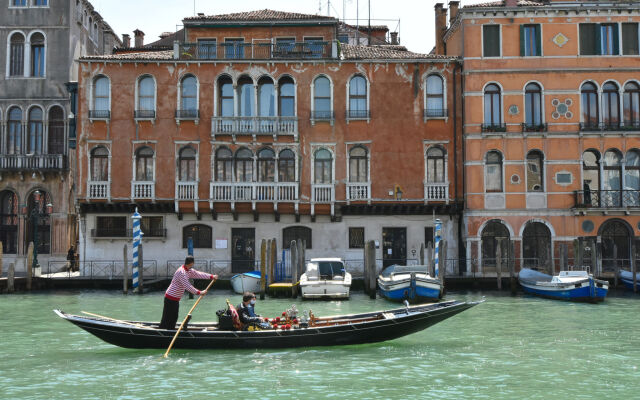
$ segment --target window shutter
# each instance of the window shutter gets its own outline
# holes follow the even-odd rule
[[[520,56],[525,56],[525,27],[524,25],[520,25]]]
[[[614,24],[613,27],[613,53],[614,55],[618,55],[620,54],[619,49],[619,28],[618,24]]]
[[[535,29],[536,37],[536,55],[538,56],[542,56],[541,45],[542,41],[541,40],[541,26],[539,25],[537,25]]]
[[[594,45],[596,55],[602,55],[601,30],[602,29],[601,24],[596,24],[595,27],[595,47]]]

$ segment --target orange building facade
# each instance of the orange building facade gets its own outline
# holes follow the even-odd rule
[[[617,268],[629,268],[640,227],[640,93],[639,38],[640,6],[627,1],[599,3],[575,1],[526,1],[506,0],[458,8],[458,2],[449,2],[450,22],[446,21],[447,10],[440,4],[436,6],[440,54],[462,57],[463,64],[465,203],[464,230],[468,272],[494,274],[498,245],[503,258],[513,258],[517,270],[524,266],[558,270],[571,265],[587,265],[599,276],[611,276]]]
[[[292,239],[303,238],[307,244],[307,256],[338,256],[347,260],[347,265],[361,271],[364,240],[377,240],[379,264],[418,262],[421,245],[432,240],[435,218],[442,219],[451,258],[457,257],[462,206],[462,169],[454,167],[462,160],[462,120],[459,107],[461,86],[460,65],[456,57],[416,54],[396,45],[359,46],[337,41],[338,21],[332,17],[265,11],[187,18],[172,48],[142,47],[121,50],[112,55],[85,57],[80,60],[78,154],[78,201],[80,212],[80,255],[88,264],[121,260],[122,245],[131,241],[131,214],[137,206],[143,218],[145,265],[163,273],[182,260],[191,237],[201,267],[222,274],[252,270],[259,255],[260,239],[276,239],[279,254]]]

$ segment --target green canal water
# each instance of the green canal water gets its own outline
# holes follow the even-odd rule
[[[539,299],[522,295],[514,297],[494,292],[448,293],[447,299],[477,300],[486,295],[485,303],[419,333],[387,342],[367,345],[278,350],[172,350],[169,359],[162,359],[162,351],[121,349],[105,343],[56,316],[51,310],[57,308],[73,313],[87,311],[120,319],[159,320],[163,294],[159,292],[137,296],[101,291],[84,291],[9,295],[0,296],[0,314],[4,318],[0,330],[0,399],[243,399],[250,398],[273,399],[558,399],[581,398],[640,399],[640,297],[629,294],[612,295],[602,305],[578,304]],[[257,312],[274,317],[295,302],[299,309],[312,309],[317,316],[392,308],[394,304],[381,299],[373,300],[356,292],[348,302],[303,302],[291,299],[258,300]],[[216,309],[223,308],[225,297],[238,304],[240,297],[229,291],[215,291],[203,299],[194,313],[194,321],[214,320]],[[195,300],[182,299],[181,319]]]

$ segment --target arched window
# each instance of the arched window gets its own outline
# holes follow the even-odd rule
[[[284,117],[295,117],[295,86],[292,77],[284,77],[279,80],[279,101],[278,106],[279,116]]]
[[[254,101],[254,85],[252,80],[248,77],[244,76],[239,79],[237,87],[238,93],[238,104],[239,116],[244,117],[251,117],[255,116]]]
[[[617,270],[617,267],[622,267],[630,265],[631,234],[629,228],[622,221],[616,220],[609,220],[602,225],[599,232],[602,240],[602,265],[603,271],[613,272]]]
[[[187,146],[182,148],[179,152],[179,181],[196,181],[196,152],[191,146]]]
[[[153,78],[147,75],[140,78],[138,82],[138,101],[136,113],[137,118],[155,118],[155,111],[156,107],[155,96],[155,82]]]
[[[236,152],[235,157],[235,162],[236,182],[253,182],[253,153],[249,149],[245,148],[241,148]]]
[[[145,146],[140,148],[136,152],[136,181],[154,181],[154,152],[149,146]]]
[[[268,148],[264,148],[258,152],[258,182],[275,182],[275,154],[273,150]]]
[[[258,82],[258,115],[262,117],[271,117],[275,116],[275,87],[272,79],[268,77],[261,77]]]
[[[31,215],[34,209],[40,214],[38,221],[37,230],[38,236],[37,240],[38,244],[38,254],[50,254],[50,219],[48,213],[48,209],[47,205],[51,203],[51,197],[49,193],[41,190],[36,190],[29,195],[27,202],[27,215]],[[35,242],[33,223],[28,223],[25,227],[25,249],[30,242]]]
[[[621,180],[622,176],[622,168],[621,164],[622,158],[622,154],[617,150],[608,150],[604,156],[604,160],[602,188],[601,199],[602,205],[606,207],[621,207],[621,194],[622,184]]]
[[[333,119],[332,107],[331,86],[330,80],[324,76],[319,76],[314,80],[313,97],[313,112],[312,119],[319,120],[329,120]]]
[[[219,98],[218,115],[230,117],[234,116],[234,99],[233,84],[231,78],[225,75],[218,79],[218,92]]]
[[[6,144],[7,154],[20,154],[22,150],[22,110],[17,107],[11,107],[8,112],[7,131],[7,135]]]
[[[231,150],[225,147],[221,147],[216,152],[215,173],[216,181],[223,182],[231,182],[233,179],[232,164],[233,158]]]
[[[107,149],[102,146],[98,146],[92,150],[91,155],[90,164],[91,162],[91,181],[108,181],[109,173],[109,154]]]
[[[193,248],[212,248],[212,228],[209,226],[201,224],[196,224],[194,225],[189,225],[183,228],[183,243],[182,248],[188,248],[188,243],[190,237],[193,243]]]
[[[543,168],[543,163],[544,157],[542,153],[537,150],[533,150],[527,154],[527,166],[526,170],[527,184],[527,192],[540,192],[544,191]]]
[[[608,82],[603,85],[602,101],[603,105],[603,122],[605,129],[618,129],[620,124],[619,103],[619,95],[618,86],[612,82]]]
[[[490,130],[495,130],[496,127],[501,127],[502,122],[501,97],[501,91],[498,85],[494,84],[490,84],[485,87],[484,96],[484,126]]]
[[[295,182],[295,156],[294,152],[289,149],[284,149],[279,153],[278,160],[278,172],[279,182]]]
[[[320,149],[315,152],[314,157],[314,184],[328,184],[332,183],[332,153],[325,149]]]
[[[524,267],[530,268],[534,267],[541,268],[545,270],[550,266],[552,261],[551,238],[551,234],[548,228],[545,224],[538,222],[529,222],[524,228],[522,240],[523,263]]]
[[[41,108],[37,107],[33,107],[29,110],[28,125],[28,131],[27,154],[42,154],[43,148],[43,113]]]
[[[48,126],[48,154],[64,154],[65,150],[65,127],[64,112],[61,106],[54,106],[49,109]]]
[[[582,116],[582,121],[583,129],[597,129],[599,121],[598,102],[598,94],[596,86],[590,82],[586,82],[581,86]]]
[[[11,36],[10,43],[9,66],[9,76],[24,76],[24,53],[25,37],[20,33],[16,32]]]
[[[427,152],[427,183],[445,183],[445,153],[443,149],[439,147],[435,146],[430,148]]]
[[[600,156],[598,152],[593,150],[588,150],[583,153],[583,197],[584,195],[583,201],[584,205],[597,207],[599,203],[600,177]]]
[[[640,86],[634,82],[630,82],[625,85],[625,90],[623,98],[624,102],[624,109],[623,111],[624,123],[626,127],[640,128]]]
[[[499,221],[494,220],[487,223],[482,232],[481,238],[482,258],[482,264],[483,270],[488,267],[489,268],[496,267],[497,253],[497,249],[500,244],[501,256],[501,264],[505,270],[508,266],[509,254],[509,243],[510,235],[506,226]]]
[[[94,79],[94,84],[93,93],[94,97],[93,102],[93,110],[91,110],[90,115],[93,118],[110,118],[110,84],[109,79],[105,76],[99,76]]]
[[[188,118],[198,118],[198,86],[196,77],[192,75],[186,75],[181,79],[180,96],[180,113],[179,117]]]
[[[5,190],[0,193],[0,241],[3,246],[3,252],[7,254],[17,254],[17,249],[18,216],[18,200],[16,195],[13,191]]]
[[[628,151],[626,157],[624,181],[624,186],[625,194],[624,199],[625,203],[624,206],[633,206],[635,207],[640,206],[640,151],[634,149]]]
[[[486,154],[485,175],[485,188],[486,192],[503,192],[502,160],[502,156],[500,152],[496,151],[490,151]]]
[[[368,182],[369,179],[368,174],[368,153],[367,149],[362,146],[354,146],[349,152],[349,182]]]
[[[30,37],[31,55],[31,77],[43,77],[45,69],[45,41],[44,36],[40,33],[35,33]]]
[[[305,249],[312,249],[312,231],[310,228],[302,226],[291,226],[283,229],[283,249],[289,249],[292,241],[301,240],[306,244]]]
[[[540,86],[535,83],[528,83],[525,88],[525,127],[531,129],[535,129],[543,124],[542,111],[542,92]]]
[[[425,117],[446,117],[446,108],[444,102],[444,83],[442,77],[433,73],[426,78],[426,113]]]
[[[365,78],[359,74],[350,79],[349,83],[348,118],[369,118],[369,112],[367,102],[367,82]]]

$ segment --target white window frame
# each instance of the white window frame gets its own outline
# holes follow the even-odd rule
[[[331,126],[333,126],[335,121],[334,108],[334,85],[333,81],[329,75],[325,74],[319,74],[314,76],[311,82],[310,87],[311,105],[310,103],[311,117],[311,125],[313,125],[317,122],[329,121]],[[330,114],[331,116],[329,120],[321,119],[321,120],[314,118],[315,106],[315,82],[319,77],[323,77],[329,79],[330,89]],[[348,88],[347,91],[348,94]]]
[[[135,81],[135,96],[134,111],[141,111],[138,109],[139,103],[139,97],[140,83],[143,78],[147,77],[151,77],[154,83],[154,109],[153,107],[154,114],[154,118],[135,118],[136,121],[150,121],[154,122],[157,117],[157,92],[158,88],[156,79],[154,75],[147,73],[145,73],[138,76]]]
[[[184,72],[180,77],[178,81],[177,92],[177,105],[176,110],[182,110],[182,102],[181,104],[182,96],[182,88],[183,80],[191,76],[195,78],[196,82],[196,111],[199,112],[200,107],[199,103],[200,85],[200,81],[198,77],[195,73],[189,72]],[[199,117],[189,118],[179,117],[176,115],[175,119],[178,126],[182,120],[194,120],[197,126],[199,122]]]
[[[423,82],[424,88],[423,92],[424,116],[424,122],[430,119],[435,119],[433,120],[441,119],[447,121],[448,119],[448,114],[447,91],[447,82],[445,78],[441,73],[430,71],[425,74],[423,78]],[[427,107],[427,79],[433,75],[437,76],[442,79],[443,97],[443,109],[446,115],[441,117],[428,117],[426,113]]]
[[[366,120],[368,124],[371,118],[370,99],[370,82],[368,78],[365,74],[358,72],[350,75],[346,82],[346,120],[348,124],[351,121]],[[350,108],[350,83],[352,79],[357,76],[361,76],[365,79],[366,85],[366,97],[367,117],[357,118],[351,117],[349,116]]]

